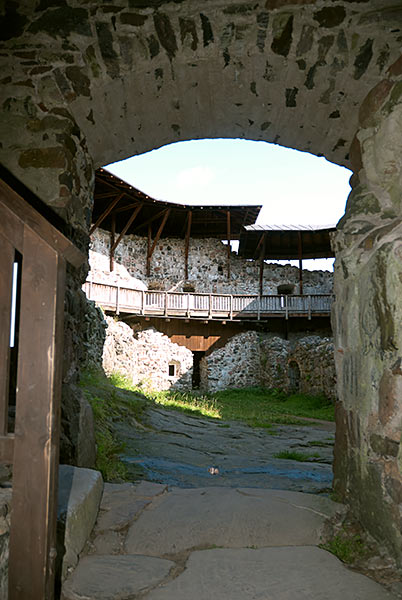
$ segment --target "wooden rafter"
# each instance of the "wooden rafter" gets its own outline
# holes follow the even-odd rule
[[[131,209],[136,207],[139,203],[139,201],[137,201],[128,205],[117,208],[114,212],[119,213],[124,212]],[[145,204],[142,201],[141,205]]]
[[[188,277],[188,267],[189,247],[189,243],[191,231],[192,217],[192,210],[188,211],[187,220],[187,225],[185,237],[185,278],[187,281]]]
[[[141,225],[136,228],[135,231],[137,231],[142,228],[150,224],[161,216],[168,210],[170,211],[170,209],[168,209],[164,208],[164,209],[160,211],[155,215],[146,221],[142,223],[141,224]]]
[[[113,209],[118,203],[124,195],[124,193],[123,193],[118,196],[110,203],[91,228],[89,232],[89,235],[93,235],[92,234],[100,225],[103,221],[110,213]]]
[[[143,206],[142,202],[141,204],[140,204],[136,207],[126,224],[121,232],[119,236],[111,248],[111,251],[114,252],[123,237],[126,233],[129,228],[136,218],[138,214]]]

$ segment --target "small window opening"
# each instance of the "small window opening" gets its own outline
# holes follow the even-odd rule
[[[187,283],[185,284],[183,284],[183,292],[192,293],[190,292],[195,292],[195,286],[193,284]]]
[[[168,373],[169,377],[175,377],[176,375],[176,365],[174,363],[170,363],[168,367]]]
[[[288,295],[293,294],[294,290],[294,284],[282,284],[277,287],[277,293],[280,295]]]

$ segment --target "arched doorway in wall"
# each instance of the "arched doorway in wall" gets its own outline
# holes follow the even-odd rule
[[[377,0],[369,3],[350,2],[334,7],[332,2],[316,3],[303,2],[303,7],[279,1],[256,5],[228,0],[225,4],[188,2],[172,3],[156,2],[131,14],[113,2],[112,11],[97,2],[89,2],[55,31],[52,16],[59,18],[59,8],[40,6],[34,11],[24,6],[21,23],[33,22],[9,32],[12,42],[6,43],[4,80],[16,85],[2,108],[6,134],[1,152],[6,165],[49,204],[54,206],[81,236],[85,237],[91,208],[92,169],[175,141],[208,137],[238,137],[267,141],[325,156],[339,165],[348,165],[353,158],[355,171],[361,170],[360,142],[354,135],[359,128],[367,128],[360,140],[366,142],[366,165],[370,166],[371,137],[385,114],[373,126],[370,120],[381,98],[386,98],[400,72],[393,66],[400,53],[399,29],[395,25],[394,4]],[[380,165],[380,178],[375,168],[365,172],[361,189],[356,185],[354,210],[362,219],[338,236],[339,288],[348,289],[348,309],[338,311],[339,345],[348,348],[338,357],[346,409],[340,421],[354,433],[366,411],[355,410],[357,398],[372,397],[371,406],[375,406],[383,374],[383,388],[396,356],[389,328],[381,333],[381,342],[365,333],[363,323],[385,322],[376,298],[355,297],[355,276],[362,288],[385,272],[376,237],[361,240],[383,209],[386,224],[396,217],[392,200],[378,192],[378,180],[387,189],[390,170]],[[354,256],[372,249],[373,257],[358,264],[367,264],[368,273],[355,274]],[[31,50],[46,67],[35,67],[18,54],[22,42],[25,53]],[[387,125],[392,147],[399,148],[393,133],[398,125],[390,120]],[[56,72],[49,78],[50,55],[59,57]],[[358,116],[359,108],[369,92],[381,82],[375,93]],[[360,332],[365,341],[364,352],[354,346]],[[354,381],[371,381],[375,373],[374,387],[357,386]],[[364,472],[350,460],[352,474]],[[362,247],[347,246],[359,237]],[[358,493],[364,498],[365,485],[361,483]],[[360,329],[350,336],[354,322]],[[378,367],[378,356],[388,357]],[[375,471],[370,480],[379,479]],[[350,375],[357,371],[365,376]]]

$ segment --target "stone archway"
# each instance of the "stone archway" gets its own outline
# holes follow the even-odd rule
[[[268,141],[325,156],[338,164],[353,166],[353,190],[334,242],[337,255],[335,278],[337,299],[334,315],[339,396],[335,485],[340,495],[349,499],[360,520],[402,560],[402,539],[399,526],[402,497],[401,407],[402,383],[401,275],[402,243],[401,216],[402,119],[400,42],[402,13],[392,0],[281,0],[231,1],[160,0],[95,2],[59,1],[48,3],[33,0],[20,5],[10,1],[2,6],[7,25],[2,30],[2,84],[6,92],[1,105],[1,159],[11,172],[54,208],[72,227],[77,242],[85,248],[91,211],[94,167],[179,140],[208,137],[240,137]],[[71,318],[69,322],[66,381],[74,379],[79,361],[79,335]],[[70,277],[70,288],[77,291],[80,281]],[[70,293],[69,310],[74,313],[74,294]]]

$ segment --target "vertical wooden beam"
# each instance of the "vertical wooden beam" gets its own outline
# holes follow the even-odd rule
[[[114,269],[114,246],[115,242],[116,222],[116,218],[114,213],[112,213],[111,227],[110,242],[110,264],[109,269],[111,273]]]
[[[22,600],[53,599],[56,550],[56,527],[60,416],[65,270],[65,261],[30,229],[25,226],[21,296],[21,312],[20,327],[22,343],[19,348],[19,367],[18,371],[12,508],[9,559],[9,600]],[[20,527],[23,522],[27,527]]]
[[[230,246],[231,238],[231,227],[230,210],[227,210],[227,272],[228,280],[230,280],[231,274],[230,255],[231,257],[231,244]]]
[[[14,248],[8,240],[0,234],[0,254],[1,258],[0,281],[0,436],[6,435],[8,430],[9,375],[10,365],[10,325],[12,296],[13,266],[15,252]]]
[[[264,260],[266,245],[266,232],[264,232],[262,236],[263,240],[262,241],[262,245],[260,255],[260,261],[259,282],[259,293],[261,297],[263,294],[263,280],[264,264]]]
[[[187,226],[185,238],[185,280],[188,280],[188,267],[189,247],[189,243],[191,230],[192,220],[192,211],[190,210],[188,211],[187,222]]]
[[[302,234],[300,230],[298,233],[298,247],[299,269],[299,292],[301,296],[303,293],[303,276],[302,272],[303,268],[302,260],[303,256],[302,241]]]
[[[150,247],[150,240],[149,229],[148,232],[148,244],[147,265],[147,273],[149,277],[150,271],[150,264],[152,255],[159,240],[167,220],[172,209],[166,209],[162,221],[159,227],[154,240]]]
[[[146,268],[146,273],[148,278],[150,276],[150,272],[151,258],[150,252],[152,240],[151,233],[152,235],[151,224],[148,224],[148,228],[147,247]]]

